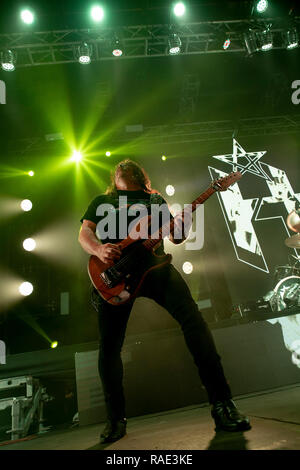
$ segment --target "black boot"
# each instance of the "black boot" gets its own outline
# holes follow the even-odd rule
[[[243,431],[251,429],[250,423],[248,418],[240,413],[232,399],[230,399],[223,401],[218,401],[213,404],[211,410],[211,414],[214,419],[216,426],[215,431],[223,430],[226,431]]]
[[[100,442],[103,443],[107,443],[116,441],[122,438],[126,433],[126,428],[127,422],[126,418],[124,418],[116,421],[108,420],[104,429],[100,436]]]

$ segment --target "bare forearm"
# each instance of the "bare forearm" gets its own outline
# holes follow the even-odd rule
[[[89,254],[93,255],[95,254],[97,249],[101,243],[97,238],[94,232],[91,228],[87,227],[82,227],[79,234],[78,240],[83,249]]]

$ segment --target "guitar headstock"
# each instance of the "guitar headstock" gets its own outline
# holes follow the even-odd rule
[[[228,188],[230,186],[243,177],[241,173],[237,171],[238,172],[233,172],[224,177],[212,181],[211,186],[217,191],[226,191]]]

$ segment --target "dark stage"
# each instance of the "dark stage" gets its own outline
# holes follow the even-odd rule
[[[112,451],[145,450],[250,450],[300,450],[300,413],[299,384],[291,386],[267,391],[261,393],[237,397],[236,402],[240,408],[251,418],[252,429],[246,432],[230,433],[222,431],[215,433],[208,405],[192,406],[128,419],[128,433],[120,440],[112,444],[99,444],[99,434],[103,426],[99,425],[92,425],[55,431],[40,436],[31,436],[29,440],[0,446],[0,450],[107,450]]]

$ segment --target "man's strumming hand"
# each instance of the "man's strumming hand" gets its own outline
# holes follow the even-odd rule
[[[111,263],[120,259],[121,254],[121,250],[118,245],[108,243],[104,244],[99,244],[94,250],[94,255],[98,257],[103,263],[108,264],[113,264]]]

